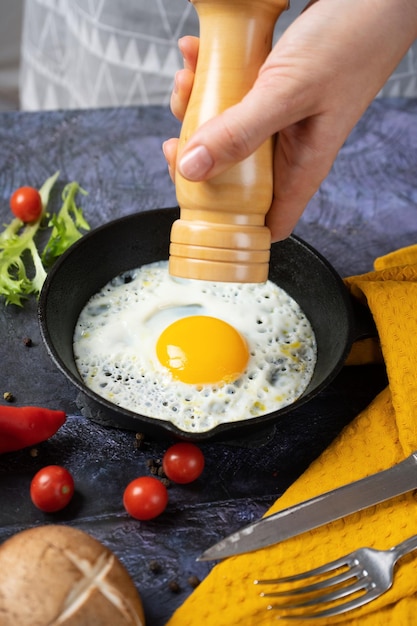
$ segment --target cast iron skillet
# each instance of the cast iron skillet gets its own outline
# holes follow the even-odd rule
[[[111,279],[120,273],[151,262],[168,258],[170,228],[173,221],[179,217],[178,208],[142,212],[110,222],[86,235],[70,248],[58,261],[50,272],[41,293],[39,305],[39,318],[42,336],[49,354],[60,370],[83,394],[83,405],[88,407],[87,413],[91,419],[104,425],[143,432],[157,438],[170,436],[197,441],[223,439],[251,434],[313,398],[330,383],[342,367],[353,341],[358,338],[351,299],[340,277],[332,267],[318,252],[295,236],[272,246],[269,278],[289,293],[300,305],[309,319],[315,333],[318,350],[316,367],[312,380],[301,398],[289,406],[266,415],[228,424],[222,424],[205,433],[186,433],[168,422],[140,415],[114,405],[86,387],[79,375],[75,365],[72,346],[74,328],[79,315],[87,300]]]

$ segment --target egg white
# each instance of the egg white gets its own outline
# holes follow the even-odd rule
[[[115,278],[90,299],[81,313],[74,332],[74,353],[77,367],[86,385],[99,395],[117,405],[143,415],[171,422],[185,432],[206,432],[221,423],[241,420],[275,411],[295,401],[303,392],[311,379],[316,361],[316,343],[312,327],[299,306],[287,293],[270,281],[262,284],[244,283],[227,283],[176,279],[169,275],[167,261],[162,261],[140,267]],[[156,343],[163,329],[181,317],[198,314],[216,317],[232,325],[246,340],[250,354],[246,371],[232,384],[198,387],[175,380],[167,369],[161,365],[156,355]]]

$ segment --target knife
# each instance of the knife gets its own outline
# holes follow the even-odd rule
[[[382,471],[310,499],[301,503],[265,517],[245,527],[222,540],[205,551],[197,560],[202,561],[215,560],[256,550],[282,541],[392,498],[417,488],[417,451],[403,461],[389,469]]]

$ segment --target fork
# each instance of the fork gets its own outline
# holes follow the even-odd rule
[[[261,597],[290,597],[284,603],[268,605],[268,609],[283,609],[291,613],[280,616],[281,619],[309,619],[329,617],[341,614],[362,606],[377,598],[388,590],[392,585],[394,577],[394,567],[399,559],[417,548],[417,534],[386,551],[365,547],[359,549],[329,563],[306,572],[291,576],[274,579],[254,580],[255,584],[263,585],[289,583],[303,581],[303,584],[287,590],[268,592],[261,592]],[[297,602],[296,598],[305,595],[309,597]],[[331,607],[320,610],[322,606],[330,603]],[[312,607],[312,611],[307,613],[303,611],[308,607]],[[327,576],[315,582],[314,577],[322,577]],[[310,577],[313,581],[309,582]]]

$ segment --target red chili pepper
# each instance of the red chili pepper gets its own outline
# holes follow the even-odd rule
[[[30,406],[20,407],[4,406],[0,406],[0,453],[15,451],[41,442],[51,437],[64,423],[66,419],[66,414],[62,411],[52,410],[45,408]]]

